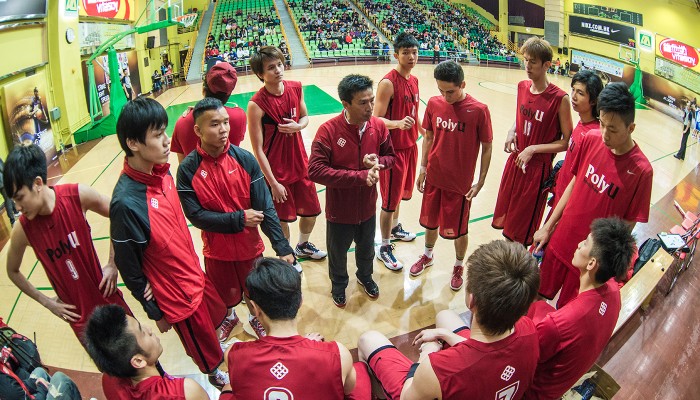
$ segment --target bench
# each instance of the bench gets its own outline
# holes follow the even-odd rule
[[[655,289],[662,278],[674,261],[674,257],[661,248],[657,252],[648,263],[641,268],[620,290],[622,304],[618,320],[613,332],[613,337],[620,329],[636,312],[640,307],[644,310],[648,307]]]

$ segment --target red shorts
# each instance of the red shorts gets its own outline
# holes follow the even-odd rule
[[[454,330],[453,333],[454,333],[461,337],[465,339],[470,339],[470,335],[471,333],[470,328],[466,326],[462,326]],[[443,350],[451,347],[448,343],[444,342],[442,348]]]
[[[372,397],[372,392],[371,379],[368,372],[366,363],[361,362],[355,362],[353,365],[356,375],[356,380],[355,387],[351,393],[345,396],[345,400],[370,400]]]
[[[223,353],[215,331],[227,314],[227,309],[207,277],[201,303],[194,313],[187,318],[173,325],[188,355],[203,373],[213,372],[223,361]]]
[[[542,192],[541,187],[543,183],[549,176],[551,169],[551,162],[544,162],[534,158],[528,163],[525,173],[514,164],[517,154],[512,153],[506,163],[499,189],[492,225],[495,229],[503,229],[503,236],[510,240],[528,246],[532,243],[534,232],[539,228],[546,204],[547,191]]]
[[[369,356],[367,361],[370,368],[377,379],[380,382],[385,393],[390,400],[399,399],[408,373],[413,363],[395,347],[392,345],[386,345],[376,350]]]
[[[381,208],[385,211],[390,212],[394,212],[398,206],[401,200],[410,200],[412,196],[416,174],[418,147],[416,145],[406,149],[395,150],[395,164],[390,170],[380,170],[380,189],[382,200]]]
[[[550,300],[554,298],[561,288],[561,292],[557,304],[557,308],[560,308],[567,303],[577,297],[580,284],[580,271],[574,267],[560,260],[553,252],[550,247],[546,247],[540,268],[540,285],[539,294],[544,297]]]
[[[306,217],[314,217],[321,214],[321,210],[315,185],[307,176],[298,181],[290,184],[283,184],[287,193],[287,200],[282,203],[273,202],[280,221],[285,222],[296,222],[297,216]]]
[[[236,306],[241,302],[243,293],[247,294],[247,290],[245,286],[245,281],[258,257],[249,260],[239,261],[226,261],[213,259],[205,257],[204,261],[206,273],[225,305],[229,308]]]
[[[441,237],[448,239],[456,239],[467,234],[470,209],[471,203],[467,200],[465,196],[458,193],[438,188],[426,182],[425,184],[419,222],[424,228],[432,230],[440,228],[439,233]]]

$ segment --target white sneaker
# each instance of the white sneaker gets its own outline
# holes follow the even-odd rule
[[[393,243],[388,245],[380,245],[375,249],[377,258],[384,263],[385,267],[393,271],[397,271],[402,269],[403,265],[394,257],[393,252],[394,247]]]

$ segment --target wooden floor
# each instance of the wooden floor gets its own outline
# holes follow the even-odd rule
[[[452,244],[440,239],[435,248],[436,265],[418,279],[410,277],[406,268],[400,272],[391,272],[376,261],[374,276],[380,287],[381,297],[371,301],[353,280],[352,254],[349,258],[351,281],[347,291],[348,305],[344,310],[332,306],[326,261],[304,263],[303,286],[304,302],[301,309],[299,327],[302,332],[316,331],[351,348],[355,348],[359,334],[369,329],[376,329],[391,337],[401,336],[433,324],[436,312],[449,308],[461,313],[466,310],[463,291],[455,293],[448,286],[454,254]],[[494,135],[494,152],[486,184],[472,205],[469,229],[470,251],[480,244],[503,237],[490,224],[506,154],[501,150],[507,131],[514,122],[516,84],[526,76],[523,71],[477,67],[465,67],[468,93],[488,105],[492,115]],[[95,367],[67,325],[18,290],[2,273],[0,277],[0,313],[11,326],[30,337],[35,335],[45,363],[76,371],[95,372]],[[697,177],[698,146],[692,138],[685,162],[681,162],[670,156],[677,150],[682,124],[653,110],[637,110],[637,127],[633,136],[651,162],[654,169],[652,206],[669,195],[680,195],[678,187],[688,177]],[[81,145],[70,156],[78,159],[70,169],[60,175],[59,183],[78,182],[91,185],[101,192],[110,195],[122,168],[123,156],[115,135],[99,140],[87,153]],[[662,299],[659,307],[652,310],[683,319],[667,321],[654,329],[665,332],[662,336],[698,347],[697,312],[689,304],[685,290],[696,291],[693,298],[697,300],[697,273],[692,269],[687,275],[696,276],[689,289],[682,281],[669,299]],[[286,78],[316,85],[337,99],[337,84],[344,75],[352,73],[367,74],[377,82],[392,66],[386,65],[340,66],[286,71]],[[167,371],[174,375],[197,374],[197,369],[186,355],[175,333],[171,332],[160,336],[165,350],[161,360]],[[156,98],[165,106],[200,100],[201,83],[170,89]],[[33,284],[53,296],[48,280],[33,254],[27,252],[21,268]],[[89,214],[95,246],[102,260],[107,256],[109,227],[107,219]],[[402,204],[400,219],[406,229],[421,232],[418,222],[421,196],[416,190],[413,199]],[[420,81],[421,99],[424,105],[431,96],[439,95],[429,65],[418,65],[413,71]],[[409,267],[423,251],[423,237],[414,242],[396,244],[396,257]],[[633,368],[639,375],[621,384],[639,390],[634,380],[662,379],[660,370],[641,372],[640,366],[622,363],[614,364],[616,356],[611,356],[608,364],[612,368]],[[308,149],[318,126],[333,115],[311,116],[309,126],[302,132]],[[261,84],[254,76],[241,76],[236,92],[248,92],[258,90]],[[643,359],[648,346],[654,347],[645,331],[638,347],[622,347],[622,353],[634,353]],[[310,240],[325,249],[325,222],[321,214]],[[686,319],[696,327],[688,337],[677,337],[668,327],[672,323],[685,324]],[[125,297],[137,317],[143,322],[150,323],[138,303],[126,292]],[[640,224],[636,230],[639,242],[656,232]],[[556,76],[551,81],[569,92],[570,79]],[[679,392],[679,396],[660,395],[656,398],[697,398],[695,393]],[[201,239],[197,229],[191,228],[192,237],[201,256]],[[253,338],[239,326],[233,334],[240,339],[247,340]],[[652,398],[630,390],[623,398]],[[0,238],[7,236],[7,219],[3,217]],[[170,158],[172,174],[176,174],[177,160],[174,154]],[[670,382],[698,382],[673,375]],[[686,310],[682,315],[672,312],[676,304]],[[297,226],[292,226],[292,241],[298,238]],[[5,263],[6,245],[0,254],[0,263]],[[682,190],[693,193],[699,189],[697,185]],[[250,143],[247,137],[241,146],[250,150]],[[700,379],[697,369],[686,372]],[[238,306],[237,313],[247,315],[245,308]],[[324,192],[319,192],[321,203],[325,203]],[[272,254],[268,245],[267,256]],[[307,104],[315,99],[307,98]]]

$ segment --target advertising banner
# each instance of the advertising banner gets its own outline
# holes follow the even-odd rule
[[[127,52],[118,52],[117,56],[120,67],[119,75],[122,89],[125,93],[128,101],[136,98],[141,94],[140,75],[138,70],[137,51],[129,51]],[[93,61],[94,67],[95,83],[102,108],[103,118],[110,114],[110,89],[111,81],[107,55],[106,54],[97,58]],[[82,62],[83,67],[84,85],[86,95],[86,99],[89,99],[88,75],[86,61]]]
[[[699,60],[700,50],[692,46],[664,36],[656,34],[656,55],[658,56],[674,62],[682,66],[690,69],[700,74],[700,64]]]
[[[54,136],[48,114],[49,107],[47,103],[46,95],[48,87],[45,75],[42,71],[35,74],[4,85],[4,102],[5,112],[8,117],[9,131],[13,142],[13,146],[21,144],[29,144],[33,143],[41,147],[47,156],[47,160],[53,159],[56,154]]]
[[[134,0],[81,0],[79,15],[85,17],[92,17],[127,20],[134,20],[135,15],[134,4]]]
[[[610,21],[570,15],[569,18],[569,29],[572,34],[594,37],[599,39],[611,41],[624,44],[633,47],[636,41],[636,32],[633,26],[620,24]]]
[[[622,78],[625,64],[619,61],[617,61],[601,56],[577,50],[572,50],[571,60],[572,64],[577,64],[579,68],[592,69]]]

